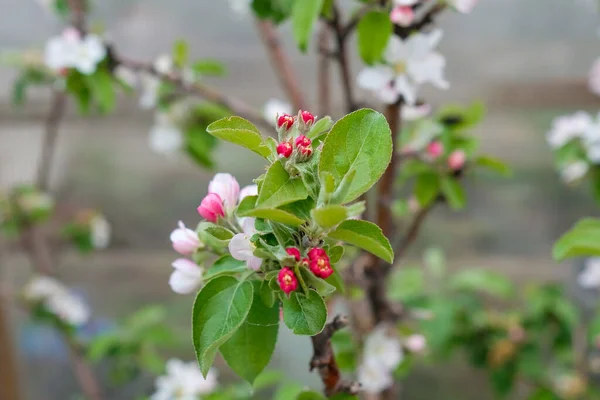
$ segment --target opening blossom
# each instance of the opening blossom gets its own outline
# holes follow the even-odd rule
[[[72,294],[67,287],[57,280],[53,278],[45,276],[39,276],[34,278],[25,286],[23,294],[26,300],[35,303],[41,303],[47,311],[55,315],[64,322],[73,326],[81,326],[88,322],[91,313],[87,305],[78,297]]]
[[[106,56],[106,49],[100,37],[94,34],[88,34],[83,37],[79,31],[74,28],[66,28],[60,36],[54,37],[49,40],[45,48],[45,64],[54,71],[59,71],[66,68],[73,68],[86,75],[92,75],[96,70],[97,66]]]
[[[243,233],[238,233],[230,240],[228,248],[232,257],[240,261],[245,261],[248,267],[253,270],[259,270],[262,263],[262,259],[253,255],[253,253],[256,247],[251,241],[252,236],[257,232],[255,228],[255,218],[244,218],[242,225]]]
[[[191,260],[181,258],[176,260],[172,263],[172,267],[175,269],[172,273],[169,280],[169,284],[173,291],[179,294],[189,294],[196,291],[202,284],[202,277],[203,269]]]
[[[226,215],[232,215],[233,212],[237,204],[240,192],[240,186],[236,179],[231,174],[225,173],[217,173],[209,183],[208,192],[216,194],[219,196],[223,203],[223,208]]]
[[[225,213],[223,207],[223,201],[219,195],[215,193],[210,193],[206,196],[205,196],[200,205],[197,209],[198,213],[204,218],[210,222],[215,223],[218,221],[219,217],[224,217]]]
[[[196,232],[186,227],[182,221],[178,221],[178,228],[171,233],[170,238],[173,248],[179,253],[187,256],[192,255],[195,251],[203,246],[203,244],[200,240]]]
[[[384,53],[385,64],[367,68],[360,72],[357,83],[363,88],[372,91],[382,101],[389,104],[395,103],[401,95],[407,104],[414,105],[417,99],[417,91],[420,84],[430,83],[441,89],[446,89],[450,86],[443,76],[446,63],[445,58],[434,50],[444,34],[438,29],[428,33],[417,33],[412,35],[404,41],[395,35],[391,36]]]
[[[156,391],[150,398],[150,400],[195,400],[200,398],[199,396],[208,394],[214,391],[217,385],[217,372],[213,369],[209,370],[206,379],[203,377],[196,361],[186,363],[177,359],[170,359],[166,365],[166,375],[158,377],[155,382]]]

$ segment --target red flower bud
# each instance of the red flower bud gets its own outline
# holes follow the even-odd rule
[[[288,294],[297,289],[298,285],[298,281],[292,269],[286,267],[281,269],[278,275],[278,282],[280,287],[284,293]]]
[[[306,147],[304,146],[300,146],[299,145],[298,150],[303,157],[307,158],[311,156],[313,151],[311,146]]]
[[[278,128],[283,128],[286,130],[290,129],[293,125],[295,121],[294,117],[288,114],[283,114],[278,117],[277,124]]]
[[[332,268],[328,256],[324,256],[322,257],[318,257],[311,260],[310,265],[310,269],[313,274],[323,279],[327,278],[334,272]]]
[[[311,142],[312,143],[310,139],[303,135],[301,135],[296,138],[295,143],[297,147],[307,147],[311,146]]]
[[[306,125],[310,125],[314,123],[315,119],[314,115],[311,113],[307,111],[302,111],[301,110],[300,115],[303,121]]]
[[[277,147],[277,153],[281,156],[288,158],[290,157],[293,151],[292,143],[288,142],[281,142]]]
[[[444,147],[442,143],[438,141],[434,141],[434,142],[429,143],[426,150],[427,154],[434,159],[435,159],[442,155],[444,151]]]
[[[300,250],[294,247],[288,247],[290,248],[286,248],[287,255],[288,254],[292,256],[297,260],[295,261],[300,261],[301,257]]]
[[[313,248],[308,251],[308,256],[311,260],[316,259],[322,257],[328,257],[325,250],[321,248]]]

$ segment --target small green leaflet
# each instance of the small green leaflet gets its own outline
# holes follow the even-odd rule
[[[300,49],[304,52],[307,50],[309,41],[312,34],[314,25],[317,21],[323,6],[324,0],[301,0],[294,3],[292,10],[292,24],[294,37]]]
[[[264,142],[259,130],[250,122],[240,117],[235,116],[223,118],[214,122],[207,127],[207,132],[216,137],[221,139],[244,147],[256,153],[261,156],[266,158],[270,155],[270,151]]]
[[[392,33],[393,25],[390,19],[389,13],[382,11],[368,11],[361,19],[357,28],[359,54],[365,63],[371,65],[380,61],[389,39]]]
[[[280,161],[275,161],[269,168],[260,189],[256,205],[260,208],[274,208],[300,200],[305,200],[308,196],[308,192],[301,179],[296,179],[292,178],[282,165]]]
[[[258,197],[256,196],[247,196],[242,201],[237,208],[236,215],[240,217],[251,217],[260,218],[277,222],[292,226],[298,226],[304,223],[304,221],[293,214],[283,210],[275,208],[255,208]]]
[[[584,256],[600,256],[600,220],[593,218],[585,218],[577,223],[554,244],[553,251],[553,259],[560,261],[570,258]]]
[[[394,254],[388,239],[384,235],[382,231],[377,225],[367,221],[359,220],[347,220],[338,226],[337,229],[329,233],[328,237],[334,239],[343,241],[367,251],[381,258],[389,263],[393,263]]]
[[[287,327],[295,334],[313,336],[322,331],[325,325],[327,317],[327,309],[323,299],[315,290],[309,290],[307,295],[297,292],[292,292],[289,297],[282,293],[280,296],[283,304],[283,309],[284,321]]]

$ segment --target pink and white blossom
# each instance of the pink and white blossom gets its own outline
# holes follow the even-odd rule
[[[166,365],[166,375],[158,377],[155,381],[156,392],[150,398],[150,400],[193,400],[200,399],[200,396],[209,394],[214,391],[217,386],[217,370],[210,369],[205,379],[200,370],[196,361],[186,363],[177,359],[170,359]]]
[[[200,240],[196,232],[186,227],[182,221],[178,221],[178,228],[171,233],[170,238],[173,248],[180,254],[189,256],[196,252],[199,248],[203,247],[203,243]]]
[[[223,206],[226,215],[231,215],[235,209],[239,198],[240,188],[239,184],[235,178],[231,174],[225,173],[217,173],[209,183],[208,192],[217,194],[223,202]]]
[[[421,334],[415,334],[408,336],[404,341],[405,348],[414,353],[419,353],[426,349],[427,344],[425,336]]]
[[[173,291],[179,294],[189,294],[199,289],[203,282],[202,277],[203,269],[191,260],[183,258],[179,258],[172,263],[174,270],[171,275],[169,281],[169,285]]]
[[[228,246],[231,256],[236,259],[241,261],[245,261],[248,267],[253,270],[259,270],[263,260],[253,254],[256,247],[251,241],[252,236],[257,232],[255,228],[255,218],[245,218],[242,223],[243,233],[236,234],[230,241]]]
[[[413,9],[409,6],[398,6],[393,8],[390,14],[390,19],[393,23],[403,27],[408,27],[413,23],[415,16]]]
[[[428,33],[417,33],[404,40],[394,35],[390,37],[384,55],[384,64],[379,65],[362,70],[357,78],[359,86],[372,92],[382,101],[389,104],[396,102],[401,95],[407,104],[414,105],[417,99],[417,92],[420,85],[430,83],[441,89],[447,89],[449,84],[444,77],[445,59],[442,55],[434,50],[444,34],[438,29]]]

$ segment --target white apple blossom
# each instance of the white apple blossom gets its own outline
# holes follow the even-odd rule
[[[586,260],[584,268],[577,277],[577,281],[580,286],[586,289],[595,289],[600,288],[600,258],[594,257]]]
[[[401,343],[399,339],[389,334],[390,328],[388,325],[383,324],[378,326],[370,333],[365,342],[364,351],[364,358],[368,364],[369,363],[381,364],[387,369],[392,370],[396,368],[401,362],[403,358],[403,353]]]
[[[176,260],[171,264],[174,269],[169,280],[169,285],[173,291],[179,294],[189,294],[199,289],[203,282],[202,278],[203,268],[190,260],[182,258]]]
[[[132,88],[136,88],[138,86],[139,74],[131,68],[126,67],[122,65],[118,65],[114,71],[114,76],[122,82],[128,86]]]
[[[358,83],[362,88],[373,91],[380,100],[390,104],[396,102],[401,95],[407,104],[414,105],[416,101],[418,87],[422,84],[430,83],[441,89],[446,89],[450,86],[443,75],[446,62],[444,57],[434,50],[444,34],[439,29],[428,33],[418,33],[411,35],[408,39],[403,40],[396,36],[391,36],[384,53],[385,64],[369,67],[360,72],[358,79]]]
[[[245,197],[258,195],[258,186],[255,184],[251,185],[249,185],[241,189],[239,193],[239,201],[241,202]]]
[[[243,233],[236,234],[230,241],[228,246],[231,256],[236,259],[241,261],[245,261],[248,267],[253,270],[258,270],[262,263],[262,259],[253,255],[253,253],[256,247],[251,241],[252,236],[257,232],[255,228],[255,218],[245,218],[242,223]]]
[[[406,121],[413,121],[424,118],[431,114],[432,107],[428,104],[424,104],[420,105],[404,105],[401,111],[402,119]]]
[[[204,247],[204,245],[200,240],[196,232],[186,227],[182,221],[178,221],[178,228],[171,232],[170,238],[173,248],[178,252],[183,255],[191,255],[195,252],[200,248]]]
[[[159,112],[155,114],[155,123],[150,132],[149,137],[149,146],[154,152],[167,155],[178,151],[184,146],[184,139],[183,134],[179,128],[172,122],[170,116],[165,113]]]
[[[80,32],[73,28],[66,28],[61,35],[50,39],[46,45],[45,54],[45,62],[48,67],[56,71],[66,68],[74,68],[83,74],[90,75],[96,71],[97,66],[106,56],[106,49],[100,37],[94,34],[88,34],[82,37]]]
[[[208,188],[208,193],[215,193],[221,198],[226,215],[232,215],[237,205],[240,193],[240,186],[236,179],[231,174],[225,173],[217,173],[210,182]]]
[[[583,161],[576,161],[566,165],[560,172],[561,178],[565,183],[570,184],[575,182],[584,177],[587,173],[589,169],[589,165]]]
[[[111,226],[104,216],[97,214],[90,220],[90,226],[91,242],[94,248],[99,249],[103,249],[107,248],[110,242],[111,234]]]
[[[392,386],[394,381],[392,375],[389,370],[380,364],[374,363],[363,363],[358,370],[358,380],[361,385],[361,389],[365,391],[366,393],[375,394],[379,393]]]
[[[177,359],[170,359],[166,365],[166,375],[158,377],[155,382],[156,391],[150,398],[150,400],[199,400],[201,395],[205,395],[213,392],[217,385],[217,372],[213,369],[209,370],[206,378],[203,377],[196,361],[186,363]]]
[[[153,74],[146,72],[141,72],[138,77],[137,87],[138,85],[140,90],[139,106],[143,109],[151,109],[157,106],[158,96],[161,84],[161,80]],[[171,57],[165,53],[156,58],[153,64],[153,67],[156,72],[163,75],[167,75],[172,73],[174,69],[174,63]]]
[[[546,136],[547,141],[552,148],[556,149],[563,146],[573,139],[580,138],[584,136],[586,132],[592,127],[593,123],[592,117],[588,113],[581,111],[572,114],[558,117],[553,120],[551,129]]]
[[[277,119],[279,115],[286,114],[292,114],[292,106],[288,103],[284,101],[274,98],[268,100],[265,104],[263,108],[263,115],[266,121],[271,122],[274,127],[277,127]]]
[[[251,9],[252,0],[228,0],[230,8],[235,13],[239,15],[248,15]]]
[[[462,13],[467,14],[471,12],[477,4],[479,0],[447,0],[449,4],[453,6],[456,10]]]
[[[23,291],[23,295],[26,300],[35,303],[41,303],[46,310],[55,315],[65,323],[75,326],[80,326],[86,323],[90,317],[90,311],[86,304],[78,297],[73,295],[62,283],[55,279],[47,276],[39,276],[32,279],[25,287]]]

